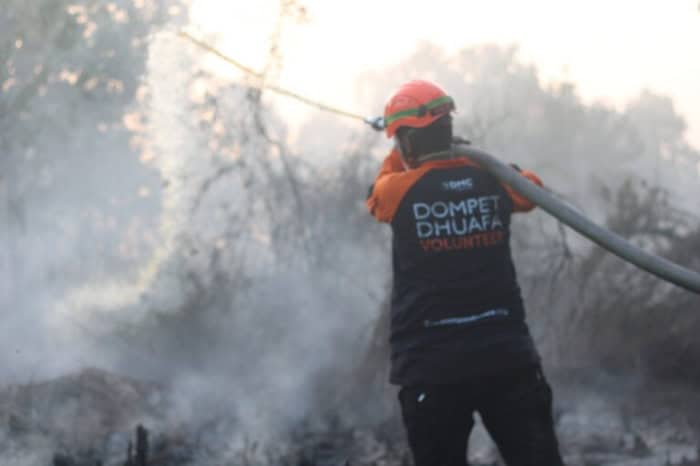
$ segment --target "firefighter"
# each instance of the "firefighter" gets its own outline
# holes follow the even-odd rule
[[[508,466],[556,466],[562,464],[552,419],[552,395],[525,319],[525,310],[509,246],[511,213],[532,211],[534,205],[469,159],[453,155],[452,112],[456,105],[440,86],[426,80],[414,80],[401,85],[388,100],[384,112],[385,132],[396,144],[385,160],[367,198],[367,208],[376,219],[392,226],[393,282],[391,305],[391,383],[398,385],[402,416],[416,466],[466,466],[468,438],[474,425],[474,413],[478,413]],[[520,174],[539,185],[543,184],[535,174],[522,170]]]

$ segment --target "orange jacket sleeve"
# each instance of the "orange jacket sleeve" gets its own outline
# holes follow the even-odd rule
[[[502,184],[513,202],[513,212],[527,212],[533,210],[536,205],[523,196],[506,184]],[[520,174],[539,186],[543,186],[541,179],[533,172],[526,170],[521,170]]]
[[[375,180],[366,204],[369,211],[378,221],[389,223],[393,220],[394,215],[403,197],[410,188],[420,177],[424,170],[417,169],[411,170],[405,169],[397,149],[393,149],[390,154],[386,157],[378,174]]]

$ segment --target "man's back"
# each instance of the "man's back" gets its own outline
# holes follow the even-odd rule
[[[522,199],[517,199],[492,176],[467,159],[450,159],[429,162],[414,170],[389,172],[377,178],[373,195],[367,203],[375,205],[375,215],[392,225],[394,282],[392,298],[392,382],[401,385],[420,383],[446,383],[460,381],[467,377],[536,363],[538,358],[525,323],[523,306],[509,247],[511,213],[516,208],[523,211]]]

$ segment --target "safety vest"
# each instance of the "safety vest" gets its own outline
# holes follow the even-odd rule
[[[367,202],[367,207],[376,219],[390,224],[392,229],[393,285],[391,304],[391,345],[392,359],[391,382],[400,385],[456,382],[471,376],[501,371],[534,363],[539,360],[526,324],[524,308],[510,249],[510,225],[512,213],[532,210],[534,205],[467,158],[459,158],[426,162],[415,169],[405,170],[395,149],[386,159],[376,179]],[[541,181],[533,173],[524,171],[523,175],[541,185]]]

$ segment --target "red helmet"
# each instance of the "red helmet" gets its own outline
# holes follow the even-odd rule
[[[446,94],[444,90],[434,83],[424,80],[413,80],[402,84],[387,101],[384,112],[384,121],[387,137],[392,137],[398,128],[403,126],[414,127],[424,127],[430,125],[436,120],[452,111],[455,107],[453,99]]]

